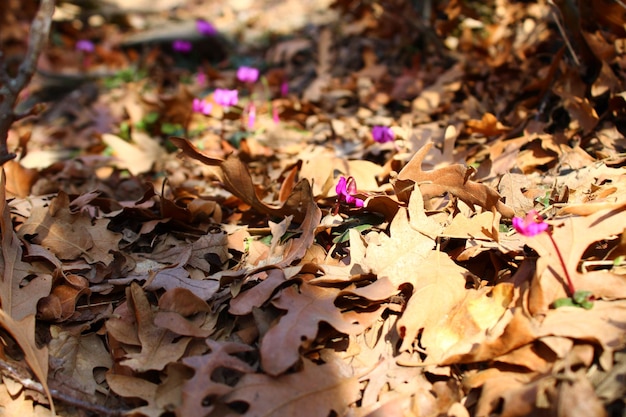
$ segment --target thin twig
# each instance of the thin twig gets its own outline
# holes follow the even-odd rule
[[[125,414],[125,410],[119,410],[111,409],[107,407],[78,399],[67,394],[54,389],[50,389],[53,398],[70,406],[92,412],[99,416],[120,417]],[[45,395],[45,391],[42,384],[30,378],[22,376],[19,370],[7,362],[0,359],[0,371],[2,375],[8,377],[22,385],[25,388]]]
[[[557,5],[551,0],[548,0],[548,4],[551,6],[551,10],[554,15],[555,19],[554,20],[569,51],[577,67],[581,67],[581,64],[575,51],[570,42],[564,27],[561,22],[563,16]]]

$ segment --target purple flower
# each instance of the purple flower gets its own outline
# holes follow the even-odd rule
[[[243,82],[252,83],[256,82],[259,76],[259,69],[252,67],[242,66],[238,68],[236,76],[239,80]]]
[[[352,176],[345,178],[343,175],[339,180],[336,186],[336,191],[337,197],[339,202],[345,201],[346,203],[355,205],[357,207],[364,207],[364,200],[354,196],[357,192],[356,182]]]
[[[172,42],[172,49],[175,51],[183,53],[187,53],[191,52],[192,48],[192,43],[188,41],[182,40],[176,40]]]
[[[207,83],[207,77],[205,73],[201,72],[198,72],[196,76],[196,83],[200,86],[205,86]]]
[[[95,47],[94,43],[88,40],[78,40],[75,45],[75,49],[78,51],[86,52],[90,53],[95,51]]]
[[[395,135],[391,128],[384,126],[374,126],[372,129],[372,135],[374,140],[379,143],[385,143],[393,141],[395,139]]]
[[[201,19],[200,19],[196,21],[196,28],[199,33],[206,36],[212,36],[217,34],[217,31],[215,27],[210,23],[205,20]]]
[[[235,106],[238,102],[238,91],[234,90],[222,89],[219,88],[214,91],[214,101],[218,104],[224,106]]]
[[[547,230],[549,226],[538,213],[536,210],[531,210],[526,214],[525,218],[517,217],[513,217],[512,222],[513,226],[517,232],[525,236],[530,237],[537,235]]]
[[[289,85],[287,81],[283,81],[281,84],[280,88],[280,92],[281,96],[287,96],[289,91]]]
[[[205,115],[209,115],[211,112],[212,108],[212,104],[200,99],[196,98],[193,100],[192,107],[192,111],[197,113],[201,113]]]

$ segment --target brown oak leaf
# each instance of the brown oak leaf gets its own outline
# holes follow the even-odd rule
[[[591,291],[596,298],[602,298],[613,299],[626,297],[626,281],[622,275],[608,270],[584,271],[579,272],[578,266],[584,253],[590,245],[603,239],[609,239],[613,234],[621,233],[626,222],[626,203],[615,208],[596,212],[588,216],[573,216],[553,221],[554,226],[552,233],[555,242],[564,258],[565,265],[573,282],[577,289]],[[530,291],[529,307],[531,312],[535,313],[547,310],[552,302],[559,298],[567,296],[565,290],[564,272],[554,247],[547,233],[542,233],[527,240],[527,244],[538,252],[540,257],[537,263],[536,279],[533,279]]]
[[[31,241],[37,243],[50,250],[60,259],[71,260],[82,257],[90,263],[101,262],[108,265],[114,258],[110,251],[118,249],[118,244],[123,235],[107,230],[109,219],[97,219],[93,221],[86,212],[71,213],[69,206],[69,196],[61,191],[51,202],[49,208],[41,207],[34,208],[32,214],[20,229],[19,233],[21,237],[32,236]]]
[[[353,376],[344,376],[338,366],[332,362],[318,366],[306,359],[300,372],[274,377],[262,374],[246,374],[226,398],[226,402],[244,401],[250,405],[246,415],[250,417],[270,416],[275,417],[291,417],[301,415],[317,416],[338,415],[345,415],[347,408],[359,398],[359,383],[357,378]]]
[[[0,306],[9,316],[18,321],[37,312],[37,303],[40,298],[47,296],[50,292],[52,284],[52,276],[44,270],[37,271],[35,266],[22,260],[23,250],[20,242],[13,228],[10,216],[10,210],[6,204],[5,181],[5,176],[3,171],[0,177],[0,209],[2,213],[0,220],[0,228],[2,247],[0,261]]]
[[[106,390],[98,384],[94,378],[93,369],[99,367],[110,369],[113,364],[110,354],[105,347],[101,338],[96,333],[82,334],[86,326],[77,326],[70,328],[61,328],[53,325],[51,332],[53,337],[49,344],[50,354],[55,360],[52,366],[54,370],[55,380],[58,382],[63,379],[63,384],[76,388],[85,393],[92,395],[97,391],[106,394]]]
[[[206,402],[207,398],[212,400],[217,397],[221,397],[229,393],[233,389],[229,385],[213,380],[213,374],[219,368],[224,368],[236,371],[240,373],[253,373],[255,369],[234,355],[235,354],[250,351],[254,348],[243,344],[230,342],[220,342],[208,339],[205,341],[212,351],[200,356],[194,356],[183,359],[183,363],[192,368],[195,372],[194,376],[184,383],[181,406],[177,410],[177,415],[186,416],[193,416],[206,415],[213,410],[212,401]]]
[[[434,144],[430,141],[420,149],[407,164],[398,175],[398,181],[410,180],[419,185],[421,191],[425,199],[439,196],[447,192],[453,195],[473,208],[475,204],[489,211],[498,210],[503,216],[508,218],[513,217],[514,211],[500,200],[500,196],[497,191],[483,184],[470,180],[471,172],[470,168],[460,164],[455,164],[428,171],[423,171],[421,166],[424,158]]]
[[[121,363],[139,372],[151,370],[162,370],[171,362],[175,362],[182,357],[191,338],[187,337],[180,338],[178,334],[157,326],[154,323],[155,312],[152,308],[143,290],[138,284],[133,282],[127,290],[127,302],[136,319],[137,337],[141,345],[141,351],[137,353],[128,353]],[[112,329],[107,322],[107,328],[111,333]],[[110,319],[110,323],[122,319]]]
[[[297,362],[300,356],[300,346],[308,347],[317,335],[320,322],[328,323],[337,330],[348,335],[359,333],[368,327],[378,314],[374,312],[369,314],[343,313],[333,304],[340,290],[333,288],[327,288],[310,284],[305,281],[299,287],[291,286],[283,290],[273,299],[272,304],[282,310],[286,310],[286,314],[265,334],[261,342],[261,363],[264,370],[271,375],[277,375],[282,373]]]

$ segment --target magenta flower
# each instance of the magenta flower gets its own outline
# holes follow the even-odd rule
[[[94,52],[95,48],[95,47],[94,43],[88,40],[78,40],[75,45],[75,49],[78,51],[90,53]]]
[[[188,41],[182,40],[176,40],[172,42],[172,49],[175,51],[183,53],[187,53],[191,52],[192,48],[192,43]]]
[[[238,102],[238,91],[234,90],[222,89],[219,88],[214,91],[214,99],[217,104],[224,106],[235,106]]]
[[[237,79],[243,82],[252,83],[256,82],[259,76],[259,69],[252,67],[242,66],[238,68],[236,76],[237,76]]]
[[[588,291],[577,291],[569,273],[569,271],[559,248],[547,224],[537,211],[533,209],[527,213],[524,218],[518,217],[513,217],[512,222],[513,226],[517,232],[527,237],[532,237],[540,234],[546,232],[549,239],[552,244],[557,255],[564,275],[568,295],[570,299],[559,299],[554,302],[554,306],[567,305],[573,305],[589,309],[593,307],[592,301],[595,297]]]
[[[198,85],[203,87],[204,86],[207,84],[207,77],[205,73],[201,72],[198,72],[196,76],[196,82]]]
[[[201,100],[195,97],[192,103],[192,111],[198,113],[204,114],[205,115],[209,115],[211,112],[212,108],[212,104],[205,101],[206,100]]]
[[[280,92],[281,96],[287,96],[289,91],[289,85],[287,81],[283,81],[281,84],[280,88]]]
[[[196,28],[199,33],[206,36],[212,36],[217,34],[217,31],[215,27],[210,23],[205,20],[201,19],[200,19],[196,21]]]
[[[356,182],[352,176],[346,178],[342,175],[337,183],[336,188],[337,197],[339,202],[345,201],[346,203],[355,205],[357,207],[364,207],[364,200],[354,196],[357,192]]]
[[[538,213],[536,210],[531,210],[526,214],[525,218],[517,217],[513,217],[512,222],[513,226],[517,232],[525,236],[530,237],[537,235],[547,230],[549,226]]]
[[[384,126],[374,126],[372,129],[372,135],[374,140],[379,143],[385,143],[393,141],[395,139],[395,135],[391,128]]]

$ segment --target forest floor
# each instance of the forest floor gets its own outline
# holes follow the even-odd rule
[[[61,1],[35,77],[21,95],[18,110],[30,114],[12,125],[8,147],[19,156],[4,164],[0,185],[2,255],[0,259],[0,416],[320,416],[376,417],[381,416],[626,416],[626,85],[626,10],[621,2],[580,0],[578,9],[543,1],[433,2],[332,0],[294,1]],[[0,45],[7,63],[22,61],[36,2],[9,0],[4,7]]]

